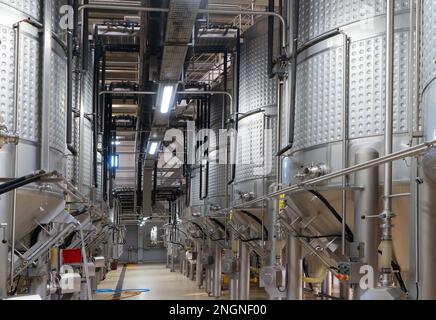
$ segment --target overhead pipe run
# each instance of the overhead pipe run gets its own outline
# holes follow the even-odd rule
[[[283,35],[282,42],[282,48],[286,50],[287,44],[287,25],[284,17],[279,14],[275,12],[263,11],[235,10],[215,9],[199,9],[198,12],[200,14],[207,14],[211,15],[215,14],[224,15],[232,15],[236,16],[240,15],[257,16],[271,16],[277,18],[281,22]],[[148,12],[153,12],[168,13],[171,9],[161,8],[157,8],[138,6],[122,6],[110,5],[90,4],[86,4],[79,7],[79,12],[85,9],[95,9],[117,11],[125,11]]]

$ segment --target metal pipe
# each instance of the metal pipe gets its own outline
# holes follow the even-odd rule
[[[378,247],[379,243],[378,228],[378,219],[362,219],[363,216],[370,215],[376,215],[379,211],[378,203],[379,199],[379,169],[376,167],[363,171],[357,172],[355,176],[355,184],[363,187],[365,189],[355,193],[354,209],[355,209],[354,219],[355,223],[354,233],[355,237],[355,242],[364,244],[364,255],[363,262],[368,265],[372,266],[374,270],[374,283],[376,283],[377,276],[376,275],[378,267]],[[378,158],[379,154],[376,149],[368,148],[362,148],[356,152],[356,163],[363,163]],[[354,293],[354,298],[358,300],[364,293],[358,285]]]
[[[203,283],[203,266],[201,262],[202,248],[201,241],[202,240],[198,239],[196,245],[197,250],[196,267],[196,283],[198,288],[202,288],[201,287]]]
[[[274,17],[269,15],[268,20],[268,30],[267,34],[268,42],[267,46],[268,50],[268,57],[267,66],[269,78],[271,79],[275,76],[273,71],[274,67],[274,35]],[[274,12],[275,6],[275,0],[268,0],[268,11],[270,12]]]
[[[355,165],[323,176],[305,181],[300,183],[266,195],[251,201],[222,210],[224,212],[251,206],[266,200],[271,197],[276,197],[285,194],[292,193],[312,187],[317,184],[327,181],[343,177],[345,175],[349,175],[359,171],[369,169],[376,166],[380,166],[390,162],[392,162],[424,153],[436,145],[436,140],[424,143],[390,154],[384,156],[364,163]]]
[[[235,104],[231,103],[231,111],[233,115],[234,127],[237,134],[239,128],[239,123],[238,119],[240,103],[240,78],[241,70],[240,66],[241,58],[241,32],[239,28],[237,30],[237,36],[236,51],[234,55],[234,84],[234,92]],[[230,157],[232,157],[230,167],[230,174],[231,178],[227,183],[228,186],[232,185],[232,194],[234,188],[233,184],[236,178],[236,169],[237,147],[237,143],[238,139],[237,135],[234,138],[234,145],[233,150],[230,151]]]
[[[281,23],[283,31],[284,36],[282,42],[282,47],[286,49],[287,41],[287,36],[286,38],[287,31],[287,27],[285,19],[279,14],[274,12],[262,11],[235,10],[218,9],[199,9],[197,14],[208,14],[227,15],[231,15],[238,16],[236,15],[265,16],[272,16],[278,19]],[[125,11],[148,12],[155,12],[168,13],[171,9],[163,8],[155,8],[139,6],[126,6],[110,5],[90,4],[86,4],[79,7],[79,11],[86,9],[99,9],[115,11]]]
[[[286,268],[287,282],[287,287],[286,296],[287,300],[302,300],[302,288],[303,290],[302,281],[302,269],[301,246],[300,241],[289,232],[287,238],[287,264]]]
[[[176,94],[183,95],[208,95],[212,96],[217,95],[226,95],[229,99],[232,107],[233,105],[233,95],[228,92],[224,91],[180,91]],[[151,91],[115,91],[111,90],[113,91],[103,91],[99,92],[99,95],[131,95],[135,96],[152,95],[157,95],[158,93],[159,92]]]
[[[66,141],[67,147],[73,156],[77,156],[78,153],[73,144],[73,48],[74,44],[73,43],[73,35],[71,31],[67,31],[67,44],[68,42],[67,49],[67,114],[66,127],[67,125],[66,132]]]
[[[239,270],[239,300],[249,300],[250,296],[250,251],[247,244],[239,240],[239,261],[240,265]]]
[[[217,298],[221,297],[222,291],[221,283],[222,277],[222,254],[221,247],[217,244],[215,244],[215,251],[214,266],[213,287],[213,294],[215,298]]]
[[[50,140],[50,119],[49,115],[50,115],[51,86],[53,85],[51,82],[51,65],[52,43],[52,1],[44,1],[44,10],[43,45],[43,60],[42,68],[43,66],[42,77],[42,93],[41,126],[40,166],[42,170],[49,171],[50,165],[50,148],[49,144]]]
[[[343,33],[343,85],[343,91],[342,130],[342,168],[344,169],[348,167],[349,161],[349,132],[348,128],[349,110],[349,39],[347,35]],[[349,184],[349,175],[344,175],[342,179],[342,250],[342,254],[345,255],[346,253],[346,239],[347,213],[347,188]]]
[[[387,0],[386,29],[386,95],[385,118],[385,156],[393,153],[393,115],[394,93],[394,55],[395,33],[394,27],[395,17],[395,0]],[[392,182],[393,169],[392,162],[385,163],[384,186],[383,213],[382,236],[382,245],[383,249],[382,262],[382,287],[388,287],[392,285],[392,275],[391,258],[393,254],[392,245],[392,220],[393,216],[392,209],[392,198],[389,196],[392,194],[393,180]]]

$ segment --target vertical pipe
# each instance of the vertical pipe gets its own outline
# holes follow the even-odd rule
[[[197,240],[197,245],[196,243],[197,250],[196,269],[196,283],[198,288],[202,288],[201,287],[203,283],[203,266],[201,262],[202,251],[201,240]]]
[[[409,113],[410,123],[410,145],[413,146],[421,143],[423,139],[415,133],[415,130],[419,131],[421,128],[419,113],[421,109],[422,94],[421,89],[421,70],[422,66],[421,62],[422,44],[422,0],[416,0],[416,8],[414,13],[413,7],[415,0],[410,0],[411,15],[410,18],[410,39],[413,39],[416,24],[415,43],[411,40],[409,51],[410,61],[409,65],[410,69],[410,77],[414,78],[416,86],[416,93],[414,90],[412,81],[410,81],[409,93],[410,97],[410,109]],[[420,240],[420,212],[421,208],[420,201],[420,194],[421,184],[426,182],[424,179],[420,178],[419,157],[412,158],[411,173],[411,229],[411,245],[410,250],[411,254],[410,261],[409,293],[410,297],[416,300],[420,298],[421,281],[420,268],[420,245],[422,244]],[[413,60],[413,51],[416,47],[415,57]],[[415,119],[412,118],[415,114]]]
[[[212,283],[212,267],[208,265],[207,267],[206,265],[206,275],[205,280],[206,284],[205,288],[207,293],[210,294],[211,294],[213,290]]]
[[[365,219],[362,217],[369,215],[373,216],[378,214],[379,210],[378,205],[379,194],[378,190],[379,186],[379,171],[378,166],[374,168],[357,172],[355,176],[355,184],[364,188],[361,192],[356,192],[354,205],[355,209],[355,215],[354,219],[355,223],[355,242],[364,244],[364,256],[363,263],[372,266],[374,270],[374,283],[376,283],[377,276],[376,275],[378,267],[378,247],[379,243],[378,230],[378,219]],[[376,149],[368,148],[361,148],[355,155],[356,164],[363,163],[378,158],[379,154]],[[364,292],[357,285],[354,298],[358,300]]]
[[[348,122],[349,114],[349,71],[348,67],[349,63],[349,39],[347,35],[343,34],[343,92],[342,129],[342,165],[343,169],[347,168],[349,164],[349,137]],[[346,256],[346,239],[347,213],[347,190],[349,183],[349,176],[347,175],[342,178],[342,249],[342,254]]]
[[[288,285],[287,286],[287,300],[302,300],[302,296],[303,292],[302,287],[302,269],[301,246],[299,240],[295,238],[292,234],[288,234],[287,243],[287,268],[286,272]]]
[[[274,52],[274,17],[269,15],[268,20],[268,29],[267,33],[268,47],[268,62],[267,60],[268,68],[268,75],[270,79],[274,78],[274,76],[275,76],[273,71],[274,67],[274,61],[273,63],[274,57],[273,58]],[[275,6],[275,0],[268,0],[268,11],[270,12],[274,12]]]
[[[43,61],[42,84],[42,101],[41,124],[41,158],[40,169],[48,172],[50,165],[50,149],[49,144],[50,138],[50,134],[49,130],[50,126],[49,120],[50,108],[50,89],[52,85],[51,80],[51,65],[52,43],[52,1],[46,0],[44,3],[44,16],[43,39]]]
[[[331,272],[328,272],[327,275],[326,279],[323,281],[321,290],[324,295],[328,296],[332,296],[332,276]],[[324,300],[328,300],[327,296],[322,299]]]
[[[89,10],[84,8],[83,12],[82,25],[82,69],[86,71],[89,69],[89,54],[88,56],[89,48]],[[89,0],[83,0],[83,4],[86,5],[89,3]]]
[[[235,301],[238,300],[238,280],[237,275],[232,275],[230,278],[229,290],[230,292],[230,299],[231,301]]]
[[[217,298],[221,297],[222,291],[221,283],[222,277],[222,254],[221,247],[217,244],[215,244],[215,251],[214,266],[213,287],[213,293],[215,298]]]
[[[425,300],[432,300],[436,299],[436,288],[435,284],[436,280],[436,276],[435,272],[436,268],[435,250],[436,236],[434,229],[436,225],[436,199],[435,195],[436,189],[436,181],[432,180],[426,173],[426,168],[420,169],[420,176],[422,180],[422,185],[419,186],[419,194],[418,194],[420,206],[419,211],[419,218],[417,221],[419,232],[417,236],[418,240],[418,255],[419,259],[418,268],[418,283],[416,299]],[[436,157],[436,152],[433,152],[433,156]],[[427,168],[430,170],[434,170],[434,168]]]
[[[73,34],[70,29],[67,33],[67,114],[66,143],[69,151],[75,156],[78,154],[74,147],[72,143],[73,143],[73,48],[74,44],[73,43]]]
[[[247,244],[240,241],[239,254],[239,260],[240,258],[239,265],[239,300],[249,300],[250,294],[250,252]]]
[[[394,77],[394,35],[395,5],[394,0],[387,0],[386,36],[386,95],[385,118],[385,156],[393,153],[393,104],[394,94],[393,89]],[[392,169],[393,167],[391,161],[385,164],[384,184],[383,213],[382,236],[382,264],[381,268],[382,278],[382,286],[385,287],[392,285],[392,271],[391,264],[393,252],[392,247],[392,220],[393,216],[392,209]]]

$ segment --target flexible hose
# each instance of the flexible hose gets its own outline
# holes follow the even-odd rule
[[[338,222],[342,224],[343,222],[342,217],[324,196],[320,193],[314,190],[308,190],[308,192],[309,192],[318,198],[329,210],[338,221]],[[346,239],[350,242],[354,242],[354,236],[352,231],[351,230],[347,224],[346,226]]]

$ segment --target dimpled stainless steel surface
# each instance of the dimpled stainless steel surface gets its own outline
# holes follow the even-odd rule
[[[41,16],[40,14],[41,10],[41,1],[39,0],[0,0],[0,4],[4,4],[19,10],[20,11],[31,16],[32,17],[38,20],[40,20]]]
[[[386,14],[386,1],[382,0],[307,0],[300,2],[300,11],[299,42],[304,43],[320,35],[338,27],[368,19],[374,17]],[[409,0],[396,0],[395,7],[397,11],[407,10],[409,7]]]
[[[263,108],[275,110],[277,98],[277,80],[269,78],[268,65],[268,48],[267,23],[268,19],[263,18],[258,20],[244,35],[244,42],[241,48],[240,106],[240,114]],[[267,179],[271,180],[275,172],[275,160],[269,165],[263,160],[269,158],[270,153],[275,154],[276,149],[276,116],[269,111],[270,117],[266,118],[264,113],[259,113],[244,119],[239,122],[236,175],[235,182],[235,190],[245,192],[252,188],[250,182]],[[267,187],[265,184],[265,188],[258,188],[257,193],[262,194]],[[276,29],[275,35],[279,34]],[[269,133],[266,129],[271,129]]]
[[[210,140],[209,150],[210,150],[209,154],[211,161],[209,167],[209,192],[207,201],[210,205],[225,208],[226,204],[227,174],[226,176],[227,168],[225,164],[219,163],[219,150],[224,150],[226,142],[220,143],[220,129],[222,129],[223,101],[223,97],[217,96],[213,96],[211,99],[211,129],[213,129],[215,133],[215,139]]]
[[[204,201],[200,199],[200,171],[201,170],[197,169],[192,171],[191,175],[191,197],[190,202],[192,209],[192,213],[197,213],[201,212],[202,206],[204,205]]]
[[[422,84],[424,88],[428,86],[430,82],[435,80],[436,74],[436,47],[435,43],[436,25],[436,1],[430,0],[424,0],[423,23],[423,52],[422,50],[423,58],[423,77]]]
[[[50,101],[50,147],[56,149],[62,153],[65,151],[66,143],[65,136],[66,138],[66,57],[52,51],[51,64],[51,81],[53,85],[51,88]]]
[[[324,50],[310,57],[299,64],[297,79],[296,132],[294,150],[303,149],[342,140],[343,84],[342,47]],[[366,39],[351,42],[350,53],[350,84],[349,134],[351,139],[375,136],[384,134],[384,99],[385,85],[384,80],[385,36],[370,37]],[[408,54],[409,36],[409,31],[395,32],[394,78],[394,133],[408,133],[408,108],[409,94],[408,89],[409,73]]]
[[[41,68],[40,65],[40,42],[36,39],[23,33],[21,37],[21,42],[19,66],[19,82],[18,95],[19,101],[18,108],[19,106],[18,114],[19,132],[20,138],[35,142],[40,141],[40,84],[40,79],[39,77]]]
[[[14,125],[14,49],[14,33],[11,27],[6,25],[0,24],[0,46],[1,50],[0,54],[1,58],[0,67],[0,124],[5,124],[8,128],[13,129]]]
[[[386,24],[386,1],[313,1],[301,1],[299,42],[302,44],[326,32],[339,28],[350,37],[349,62],[349,96],[348,123],[349,144],[348,151],[350,162],[346,166],[354,165],[355,154],[362,148],[372,148],[382,156],[385,152],[383,144],[385,114]],[[340,35],[321,42],[301,52],[298,59],[296,118],[295,125],[295,142],[292,155],[286,163],[287,167],[285,175],[292,185],[300,182],[295,176],[301,171],[301,167],[316,163],[325,163],[330,173],[342,169],[342,143],[344,100],[344,88],[343,43]],[[408,9],[409,1],[396,1],[394,60],[394,94],[393,109],[394,153],[407,147],[409,132],[410,116],[417,116],[411,112],[416,106],[411,106],[409,87],[415,66],[408,61],[415,56],[415,50],[409,53],[409,45],[412,40],[409,28]],[[409,212],[406,199],[393,199],[395,215],[394,244],[397,257],[402,268],[406,273],[409,269],[409,252],[404,239],[408,238],[408,222]],[[341,232],[340,224],[331,218],[318,199],[303,192],[294,196],[295,203],[308,219],[315,218],[315,212],[321,213],[312,224],[322,233]],[[393,166],[393,193],[407,192],[410,179],[410,165],[404,161],[396,161]],[[333,180],[319,187],[322,193],[336,209],[340,211],[342,201],[341,180]],[[354,192],[350,191],[347,198],[347,222],[353,229],[355,223],[352,211],[354,204]],[[350,177],[350,185],[358,187],[354,175]],[[380,170],[379,183],[383,184],[383,170]],[[382,210],[375,205],[374,214],[378,214]]]
[[[92,124],[87,118],[82,118],[83,124],[83,132],[81,132],[80,144],[81,148],[81,165],[80,163],[81,169],[80,169],[82,180],[82,185],[88,188],[90,188],[92,184],[92,159],[93,135]],[[90,71],[83,72],[82,97],[82,105],[81,109],[84,115],[92,114],[92,110],[93,88],[92,84],[93,78],[93,68],[90,68]],[[91,53],[90,56],[91,59]]]

